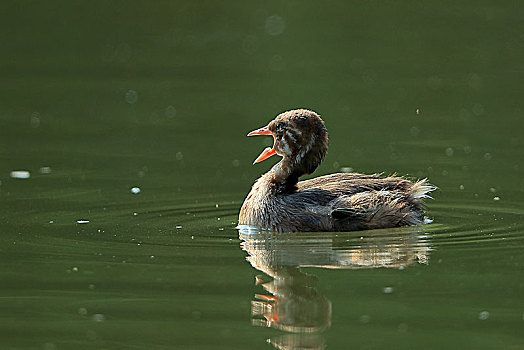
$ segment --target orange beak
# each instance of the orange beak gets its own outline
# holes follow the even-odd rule
[[[272,148],[268,147],[260,154],[254,162],[253,164],[259,163],[260,162],[276,154],[276,152],[273,145],[273,147]],[[269,130],[267,126],[266,126],[250,132],[246,135],[248,136],[261,135],[271,135],[275,140],[275,135]]]

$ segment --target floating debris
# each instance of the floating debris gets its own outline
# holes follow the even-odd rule
[[[82,219],[80,219],[76,221],[78,224],[87,224],[91,221],[83,219]]]
[[[138,187],[132,187],[130,191],[131,191],[132,194],[136,194],[135,195],[140,193],[141,191],[142,190]]]
[[[11,171],[10,176],[11,178],[18,179],[26,179],[30,178],[30,172],[26,170],[13,170],[15,171]]]

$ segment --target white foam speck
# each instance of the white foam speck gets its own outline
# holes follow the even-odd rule
[[[15,171],[11,171],[10,176],[11,178],[18,179],[26,179],[30,178],[30,172],[26,170],[13,170]]]
[[[393,293],[393,287],[385,287],[384,286],[383,291],[385,294],[389,294]]]
[[[488,311],[484,311],[480,312],[478,316],[479,320],[487,320],[489,318],[490,314]]]

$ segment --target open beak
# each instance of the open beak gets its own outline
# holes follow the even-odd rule
[[[276,154],[276,152],[273,144],[273,148],[268,147],[260,154],[254,162],[253,164],[259,163],[260,162],[266,159],[275,154]],[[269,130],[267,126],[254,130],[248,133],[247,136],[262,135],[272,135],[275,141],[275,135]]]

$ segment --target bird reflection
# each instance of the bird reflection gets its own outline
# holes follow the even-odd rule
[[[254,268],[265,273],[256,277],[256,284],[263,287],[265,294],[256,294],[251,307],[253,325],[273,328],[285,331],[282,335],[270,338],[268,342],[278,349],[324,349],[327,345],[321,333],[331,325],[332,306],[331,301],[317,291],[318,278],[301,270],[302,266],[333,269],[392,268],[402,268],[413,263],[427,264],[431,250],[428,235],[420,231],[420,227],[350,232],[326,233],[277,233],[243,225],[238,227],[241,247],[248,254],[247,259]]]

